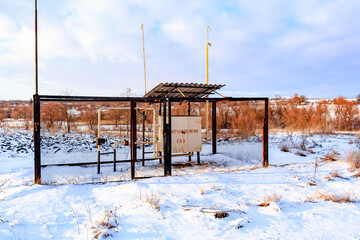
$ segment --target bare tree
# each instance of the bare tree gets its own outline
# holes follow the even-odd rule
[[[33,115],[32,107],[28,105],[19,105],[21,106],[16,106],[11,115],[11,117],[15,119],[19,119],[23,120],[25,130],[27,130],[30,128],[31,122]]]

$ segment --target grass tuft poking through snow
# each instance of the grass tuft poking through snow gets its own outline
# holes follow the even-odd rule
[[[306,201],[312,202],[316,202],[317,200],[334,202],[337,203],[353,203],[356,201],[351,197],[350,193],[344,193],[342,196],[341,194],[337,195],[323,191],[318,191],[312,196],[307,197]]]
[[[266,207],[270,205],[271,203],[275,203],[280,201],[281,197],[274,193],[275,194],[272,194],[264,198],[261,202],[257,204],[260,207]]]
[[[95,239],[106,238],[110,236],[111,235],[109,231],[110,230],[116,228],[118,225],[118,217],[116,213],[116,211],[119,209],[117,208],[113,209],[115,210],[111,210],[105,209],[103,217],[100,221],[97,221],[95,226],[91,227],[94,229],[93,232],[93,238]]]
[[[356,173],[352,175],[352,177],[359,178],[360,176],[360,171],[357,171]]]
[[[229,214],[227,212],[223,211],[215,213],[215,218],[225,218],[229,216]]]
[[[350,171],[356,171],[354,170],[360,168],[360,152],[355,150],[352,151],[348,151],[350,152],[346,153],[345,157],[346,163],[347,161],[350,166],[349,172]]]
[[[342,177],[337,170],[335,170],[331,172],[331,176],[334,178],[342,178]]]
[[[0,180],[0,194],[4,193],[5,189],[8,188],[11,183],[12,182],[8,179],[4,179],[6,180]],[[3,222],[4,222],[6,221],[2,219],[0,215],[0,223]],[[5,198],[0,198],[0,202],[5,200],[7,198],[3,197]]]
[[[306,157],[307,155],[301,151],[297,151],[295,154],[299,156]]]
[[[336,151],[334,149],[333,151],[326,154],[325,157],[321,158],[322,161],[335,161],[339,160],[339,158],[340,154]]]
[[[160,197],[158,195],[154,195],[153,193],[149,194],[146,194],[145,198],[145,202],[149,203],[151,207],[152,208],[158,210],[156,211],[160,211],[160,207],[159,203],[160,201]]]
[[[290,152],[289,147],[285,144],[283,145],[282,145],[280,149],[282,150],[280,151],[286,152]]]

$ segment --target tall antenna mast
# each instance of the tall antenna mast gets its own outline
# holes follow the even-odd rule
[[[208,25],[207,27],[207,35],[206,50],[206,84],[209,84],[208,79],[208,47],[211,46],[211,45],[208,40],[209,30],[211,31],[211,29]]]
[[[144,70],[144,85],[145,87],[144,86],[145,95],[144,95],[146,98],[146,75],[145,60],[145,52],[144,37],[144,28],[142,23],[141,25],[142,33],[143,49],[143,54]]]
[[[211,32],[211,29],[208,25],[207,28],[207,34],[206,51],[206,84],[209,84],[208,67],[208,47],[211,46],[211,45],[208,40],[209,33],[209,29]],[[209,101],[206,101],[206,137],[208,136],[209,120],[208,122],[209,112]]]
[[[37,29],[37,0],[35,0],[35,94],[38,95],[38,46]]]

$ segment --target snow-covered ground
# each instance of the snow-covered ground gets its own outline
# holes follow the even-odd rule
[[[66,177],[52,179],[58,185],[33,185],[33,153],[31,149],[32,135],[27,133],[7,133],[1,132],[0,140],[0,239],[92,239],[96,237],[111,239],[356,239],[360,238],[360,180],[353,176],[358,170],[350,173],[348,163],[343,160],[348,151],[359,149],[360,141],[357,136],[347,135],[321,135],[307,136],[292,134],[272,134],[270,138],[270,167],[261,168],[261,143],[255,141],[238,143],[229,141],[221,141],[218,146],[218,154],[210,155],[210,144],[204,144],[201,159],[201,165],[196,165],[196,156],[190,165],[186,157],[174,159],[173,177],[155,177],[142,180],[88,184],[68,184]],[[84,136],[73,136],[65,140],[44,141],[42,157],[57,155],[60,157],[47,161],[69,161],[69,157],[90,153],[96,158],[96,151],[91,140]],[[164,169],[156,161],[146,162],[145,168],[138,164],[136,174],[147,176],[162,175]],[[82,167],[69,167],[62,174],[83,176]],[[118,172],[126,176],[129,171],[129,163],[118,164]],[[326,200],[332,197],[342,197],[350,202],[341,203]],[[330,152],[338,161],[326,161],[322,159]],[[119,154],[125,158],[127,149],[123,148]],[[103,181],[116,176],[107,174]],[[106,166],[102,166],[102,174],[106,171]],[[73,149],[68,153],[70,143]],[[331,153],[335,150],[339,155]],[[48,176],[55,175],[50,172]]]

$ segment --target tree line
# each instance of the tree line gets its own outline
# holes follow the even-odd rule
[[[320,131],[324,132],[339,131],[360,131],[360,120],[359,105],[358,101],[351,101],[341,96],[334,99],[311,102],[303,96],[295,95],[290,98],[279,98],[270,100],[269,113],[269,118],[270,130],[280,129],[290,131]],[[114,107],[129,108],[129,103],[80,103],[58,102],[49,102],[41,104],[41,127],[50,131],[61,130],[65,132],[77,131],[79,127],[85,125],[90,133],[96,133],[97,125],[97,110],[101,107]],[[264,112],[264,102],[232,102],[218,102],[217,107],[217,128],[220,134],[248,137],[259,134],[263,126]],[[25,102],[19,104],[13,104],[6,102],[0,102],[0,123],[3,127],[7,118],[21,120],[24,129],[32,129],[33,108],[31,103]],[[129,133],[130,115],[129,109],[117,109],[113,110],[103,111],[101,120],[104,124],[111,125],[116,129],[125,133]],[[205,118],[205,103],[191,103],[191,115],[197,115],[202,116],[202,128],[206,127]],[[172,115],[188,115],[188,104],[185,102],[172,104]],[[152,112],[148,110],[146,121],[147,126],[152,124]],[[138,122],[141,128],[142,110],[138,110]],[[211,130],[211,111],[210,110],[209,125]],[[149,103],[147,107],[153,107]],[[145,107],[140,104],[140,108]]]

